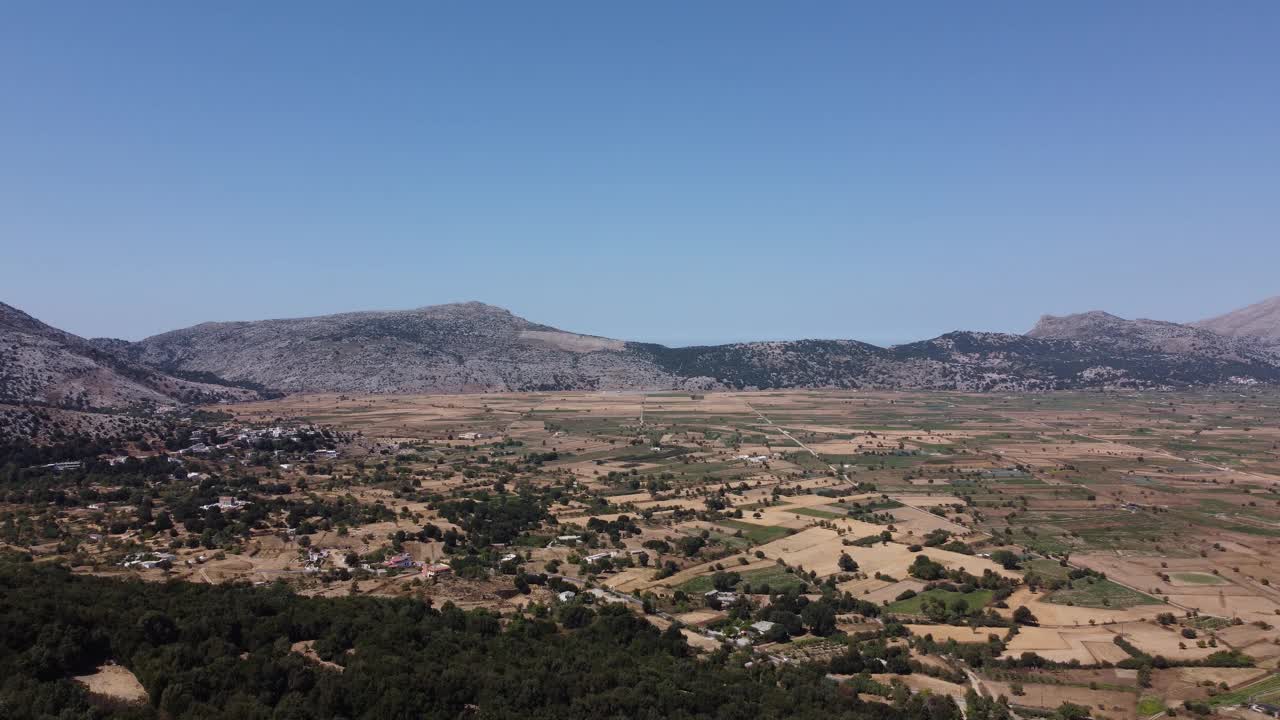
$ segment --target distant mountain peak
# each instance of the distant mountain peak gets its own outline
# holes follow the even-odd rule
[[[475,300],[420,306],[414,309],[415,312],[448,311],[459,311],[482,312],[512,315],[511,311],[506,308]]]
[[[1258,339],[1275,348],[1280,349],[1280,296],[1275,296],[1240,309],[1207,319],[1191,323],[1192,326],[1232,337]]]
[[[1048,314],[1042,315],[1034,327],[1026,333],[1027,337],[1058,339],[1090,339],[1099,331],[1127,326],[1132,323],[1160,322],[1143,320],[1129,320],[1101,310],[1094,310],[1084,312],[1059,316]]]
[[[1045,315],[1026,337],[1048,340],[1069,340],[1112,349],[1122,353],[1142,352],[1222,363],[1235,363],[1273,365],[1280,361],[1279,357],[1263,344],[1250,339],[1225,336],[1206,329],[1165,321],[1146,319],[1129,320],[1101,311],[1061,316]]]

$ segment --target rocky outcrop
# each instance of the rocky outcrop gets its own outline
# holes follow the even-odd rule
[[[177,377],[123,357],[97,344],[49,326],[13,307],[0,302],[0,403],[30,403],[83,410],[115,408],[119,409],[141,405],[164,405],[253,399],[260,396],[254,390]]]

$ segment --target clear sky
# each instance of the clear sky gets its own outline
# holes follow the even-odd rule
[[[0,10],[0,299],[74,333],[134,338],[207,320],[261,319],[478,299],[568,330],[675,344],[804,337],[850,337],[883,344],[921,339],[958,328],[1025,332],[1040,314],[1105,309],[1121,315],[1192,321],[1280,293],[1280,3],[1274,2],[672,2],[125,2],[7,2]]]

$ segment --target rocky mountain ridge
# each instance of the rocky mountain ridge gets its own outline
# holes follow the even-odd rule
[[[852,340],[808,340],[740,343],[677,348],[576,334],[525,320],[500,307],[473,302],[388,312],[364,312],[306,318],[238,323],[208,323],[151,337],[123,349],[132,360],[169,372],[201,372],[235,381],[246,381],[287,392],[444,392],[642,389],[749,389],[833,387],[990,391],[1112,387],[1155,387],[1280,381],[1280,357],[1251,340],[1225,337],[1177,323],[1123,319],[1100,312],[1044,320],[1026,335],[956,331],[930,340],[884,348]]]
[[[134,361],[92,342],[50,326],[11,306],[0,302],[0,403],[27,403],[82,410],[101,409],[246,400],[260,397],[254,390],[174,376]]]
[[[1026,335],[957,331],[928,340],[885,348],[852,340],[807,340],[741,343],[676,348],[573,333],[529,321],[496,306],[473,302],[397,311],[371,311],[293,319],[206,323],[133,342],[108,339],[86,340],[53,328],[11,307],[0,303],[0,402],[32,402],[76,409],[253,399],[263,391],[379,393],[586,390],[869,388],[980,391],[1035,391],[1089,388],[1166,388],[1219,384],[1280,383],[1280,353],[1256,336],[1227,336],[1196,326],[1152,320],[1128,320],[1098,311],[1060,317],[1046,316]]]

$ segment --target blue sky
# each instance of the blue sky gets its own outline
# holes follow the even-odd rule
[[[1021,332],[1042,314],[1104,309],[1126,316],[1192,321],[1280,293],[1280,42],[1280,5],[1274,2],[888,3],[667,2],[308,3],[9,3],[0,16],[0,299],[74,333],[134,338],[203,321],[295,316],[478,299],[568,330],[677,344],[802,337],[850,337],[883,344],[920,339],[958,328]]]

